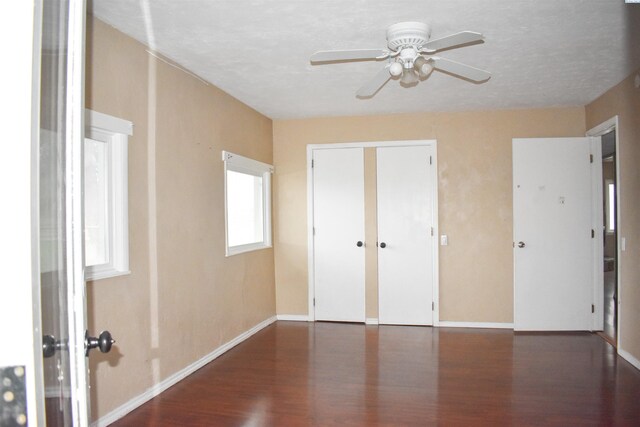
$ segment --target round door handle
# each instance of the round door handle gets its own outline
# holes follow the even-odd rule
[[[518,241],[518,246],[519,248],[523,248],[525,247],[525,243],[521,241],[519,243]]]
[[[357,243],[357,247],[362,247],[364,245],[362,241],[358,241]]]
[[[87,330],[85,336],[85,355],[88,356],[91,349],[95,348],[99,348],[102,353],[107,353],[111,350],[112,346],[115,342],[111,335],[109,331],[104,331],[97,337],[90,337]]]
[[[68,342],[62,341],[57,340],[54,336],[50,335],[44,335],[42,339],[43,345],[43,354],[44,358],[48,358],[52,356],[59,350],[66,350],[68,347]]]
[[[381,242],[379,246],[381,247],[379,248],[386,248],[386,244],[385,242]]]

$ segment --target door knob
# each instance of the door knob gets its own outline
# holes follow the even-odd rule
[[[525,247],[525,243],[521,241],[519,243],[518,241],[518,246],[519,248],[523,248]]]
[[[97,337],[90,337],[88,331],[86,331],[85,336],[85,355],[88,356],[91,349],[95,348],[99,348],[102,353],[108,353],[115,342],[111,335],[109,331],[104,331]]]
[[[361,247],[365,244],[361,241],[358,241],[357,243],[357,247]]]
[[[379,246],[381,247],[379,248],[384,248],[386,247],[386,243],[385,242],[381,242]]]
[[[43,354],[44,358],[48,358],[54,355],[57,350],[66,349],[68,348],[68,343],[64,341],[56,340],[55,336],[49,335],[43,335]]]

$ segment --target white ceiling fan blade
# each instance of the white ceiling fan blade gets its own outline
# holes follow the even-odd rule
[[[481,82],[489,79],[492,75],[487,71],[483,70],[460,63],[442,58],[438,57],[432,57],[434,68],[447,72],[475,81]]]
[[[310,59],[311,63],[318,62],[344,61],[357,60],[368,60],[383,59],[389,56],[389,51],[382,49],[357,49],[355,50],[344,50],[320,51],[313,54]]]
[[[422,47],[428,51],[432,52],[443,49],[459,45],[483,40],[483,35],[479,33],[475,32],[467,31],[457,33],[442,38],[429,41],[424,45]]]
[[[391,77],[389,70],[390,65],[387,65],[381,70],[369,81],[359,89],[355,94],[359,97],[371,97],[377,93],[377,92]]]

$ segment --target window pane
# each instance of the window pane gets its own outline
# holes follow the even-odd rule
[[[85,212],[85,265],[89,266],[105,264],[109,262],[109,219],[108,166],[109,162],[108,151],[108,144],[104,142],[85,138],[84,168],[85,190],[84,206]]]
[[[263,215],[263,207],[264,203],[263,199],[262,178],[253,175],[232,171],[227,171],[227,199],[228,233],[229,247],[254,243],[263,242],[264,238],[263,226],[264,222]]]
[[[609,231],[615,231],[615,184],[608,184],[608,227],[607,227]]]

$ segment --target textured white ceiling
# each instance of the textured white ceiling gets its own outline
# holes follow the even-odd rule
[[[621,0],[261,0],[93,0],[93,12],[97,17],[175,61],[265,115],[275,119],[289,118],[433,111],[451,111],[585,105],[640,67],[640,5],[627,5]],[[383,63],[374,61],[311,66],[308,59],[314,51],[349,48],[386,48],[385,31],[390,24],[409,20],[430,23],[432,39],[465,30],[484,33],[485,43],[442,52],[440,56],[491,71],[493,76],[487,83],[474,84],[437,71],[413,88],[404,88],[396,81],[390,81],[371,99],[356,99],[355,91],[382,67]]]

